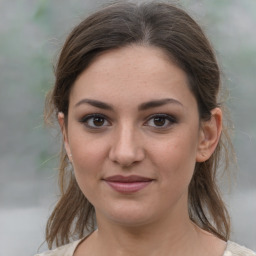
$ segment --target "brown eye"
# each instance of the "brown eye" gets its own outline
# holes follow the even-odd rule
[[[91,129],[98,129],[103,128],[110,125],[109,121],[107,119],[104,115],[98,114],[90,114],[81,119],[80,122],[84,124],[87,127]]]
[[[95,117],[94,116],[93,121],[94,126],[103,126],[105,121],[105,119],[101,117]]]
[[[167,121],[165,117],[155,117],[153,120],[155,126],[164,126],[166,122]]]
[[[177,122],[176,118],[167,114],[154,114],[156,115],[152,115],[145,124],[147,126],[148,126],[158,129],[156,128],[161,129],[168,128]]]

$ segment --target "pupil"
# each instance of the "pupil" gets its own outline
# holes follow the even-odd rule
[[[104,118],[99,117],[95,117],[93,121],[94,125],[97,126],[102,126],[104,123]]]
[[[154,124],[157,126],[163,126],[165,123],[165,118],[163,117],[155,117],[154,120]]]

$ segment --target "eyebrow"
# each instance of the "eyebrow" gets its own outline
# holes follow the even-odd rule
[[[83,99],[74,105],[76,106],[74,107],[77,107],[83,104],[88,104],[98,108],[108,110],[112,110],[113,112],[113,108],[112,106],[108,104],[97,100],[89,99]]]
[[[152,100],[141,104],[138,108],[140,111],[145,110],[152,108],[158,107],[168,104],[176,104],[182,106],[183,106],[183,104],[177,100],[172,98],[167,98],[163,99],[157,100]]]
[[[148,109],[162,106],[168,104],[176,104],[182,106],[183,106],[183,104],[177,100],[172,98],[164,98],[166,99],[154,100],[153,100],[140,104],[138,108],[139,111],[147,110]],[[88,104],[95,107],[102,109],[114,111],[114,109],[112,105],[105,103],[101,101],[90,99],[83,99],[74,105],[77,107],[83,104]]]

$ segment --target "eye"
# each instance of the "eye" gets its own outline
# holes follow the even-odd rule
[[[86,127],[94,129],[99,129],[110,125],[110,123],[104,115],[100,114],[89,114],[91,115],[87,115],[80,120],[80,122],[84,124]]]
[[[150,126],[156,128],[167,128],[171,126],[172,124],[177,123],[176,119],[173,117],[167,114],[155,114],[157,115],[152,115],[147,121],[145,125],[148,126]]]

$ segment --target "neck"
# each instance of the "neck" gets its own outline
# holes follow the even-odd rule
[[[96,214],[98,229],[87,238],[77,249],[74,255],[77,256],[83,255],[108,256],[145,256],[143,255],[152,256],[174,256],[222,255],[225,249],[226,243],[207,232],[203,231],[193,223],[190,220],[187,209],[182,204],[162,215],[158,218],[154,220],[150,219],[150,222],[143,223],[131,226],[131,224],[117,223],[96,212]]]
[[[195,227],[191,222],[187,214],[183,216],[178,216],[174,219],[171,220],[167,217],[162,219],[154,223],[142,225],[138,227],[132,227],[116,225],[100,222],[98,224],[98,229],[95,233],[95,237],[98,242],[97,243],[101,248],[101,252],[105,251],[104,255],[116,255],[120,256],[133,255],[135,256],[140,255],[156,256],[165,255],[192,255],[191,252],[192,245],[198,244],[198,234]]]

